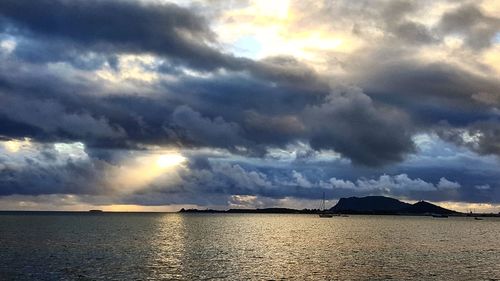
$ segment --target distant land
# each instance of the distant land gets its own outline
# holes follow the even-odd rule
[[[320,212],[318,209],[300,209],[302,210],[287,208],[273,208],[251,209],[233,209],[223,210],[205,209],[199,210],[201,209],[185,209],[183,208],[178,212],[183,213],[263,213],[286,214],[294,214],[292,213],[301,214],[316,214]]]
[[[354,214],[377,215],[439,215],[462,216],[470,215],[441,207],[437,205],[424,201],[420,201],[413,204],[406,203],[393,198],[382,196],[369,196],[365,197],[357,197],[341,198],[338,203],[327,211],[328,213],[341,214]],[[273,208],[263,208],[261,209],[237,209],[219,210],[207,209],[203,210],[193,209],[181,209],[179,213],[265,213],[288,214],[292,213],[301,214],[316,214],[322,212],[318,209],[307,209]],[[499,216],[492,214],[480,214],[482,215]]]
[[[459,214],[458,212],[435,205],[425,201],[420,201],[414,204],[406,203],[393,198],[381,196],[369,196],[367,197],[357,197],[341,198],[336,205],[331,208],[330,211],[336,213],[365,214],[415,214],[417,215],[432,214],[448,215]]]

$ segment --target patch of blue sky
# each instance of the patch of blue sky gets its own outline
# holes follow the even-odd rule
[[[493,38],[493,42],[496,44],[500,44],[500,32],[497,32],[495,36]]]
[[[262,47],[259,41],[253,37],[251,36],[244,36],[240,38],[233,44],[232,49],[232,50],[236,55],[256,59],[259,55],[262,49]]]

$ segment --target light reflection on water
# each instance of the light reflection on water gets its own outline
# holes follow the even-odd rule
[[[0,216],[0,279],[70,280],[200,280],[204,279],[251,280],[416,280],[500,280],[500,220],[491,218],[479,222],[469,218],[436,219],[425,217],[359,216],[323,219],[310,215],[230,214],[110,214],[4,215]]]

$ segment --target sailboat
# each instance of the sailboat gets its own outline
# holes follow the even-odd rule
[[[468,214],[467,215],[468,217],[473,216],[474,218],[474,220],[483,220],[483,218],[476,216],[478,215],[474,213],[473,210],[470,210]]]
[[[332,218],[333,216],[333,214],[327,212],[325,204],[325,194],[323,191],[323,196],[322,201],[320,206],[320,210],[319,217],[322,218]]]

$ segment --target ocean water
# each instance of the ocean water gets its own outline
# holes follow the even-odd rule
[[[314,215],[236,214],[165,214],[111,213],[95,214],[79,213],[25,214],[1,213],[0,218],[0,280],[373,280],[500,280],[500,219],[491,217],[478,222],[470,218],[456,218],[440,219],[428,217],[373,216],[356,216],[321,219]]]

